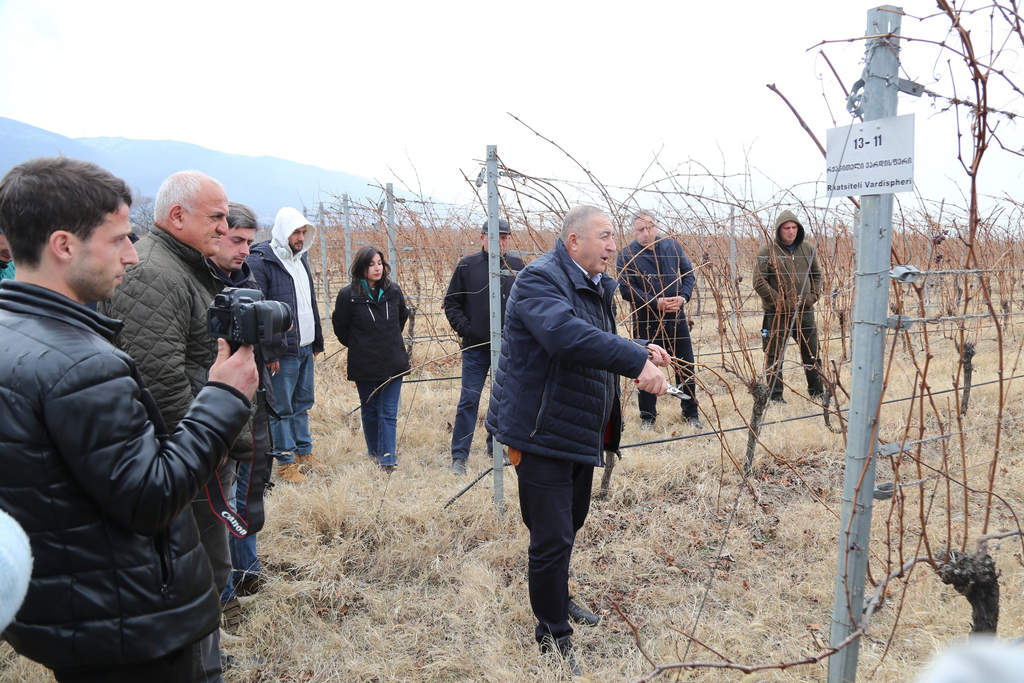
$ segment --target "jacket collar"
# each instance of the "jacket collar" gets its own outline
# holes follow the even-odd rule
[[[251,269],[248,263],[243,262],[241,269],[232,273],[225,273],[215,264],[209,259],[207,259],[208,264],[219,281],[226,287],[243,288],[252,284],[252,276]]]
[[[176,257],[187,265],[202,271],[210,270],[211,266],[207,262],[205,255],[194,248],[174,238],[172,235],[155,225],[154,225],[149,234],[149,238],[157,240],[159,243],[172,252]]]
[[[256,244],[251,249],[251,253],[257,254],[266,261],[269,261],[276,264],[282,269],[287,270],[271,244],[269,240]]]
[[[389,282],[388,286],[384,289],[378,300],[373,299],[368,295],[364,286],[364,280],[360,279],[351,285],[352,298],[358,300],[363,300],[372,303],[383,303],[391,300],[396,297],[397,288],[394,281]]]
[[[554,256],[563,270],[568,276],[573,286],[578,290],[587,290],[594,291],[594,286],[583,269],[570,257],[563,243],[559,237],[553,250]],[[601,273],[597,286],[606,295],[613,293],[619,284],[606,273]]]
[[[96,333],[111,343],[124,325],[121,321],[104,316],[50,289],[14,280],[3,280],[0,284],[0,309],[26,315],[51,318],[78,328]]]
[[[647,257],[654,258],[657,254],[658,247],[665,237],[657,236],[651,245],[645,246],[641,245],[636,239],[632,240],[627,247],[626,251],[630,254],[638,258]]]

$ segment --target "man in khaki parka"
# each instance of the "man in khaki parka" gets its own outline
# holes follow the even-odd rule
[[[812,400],[821,401],[824,396],[823,384],[817,368],[818,360],[818,340],[813,307],[820,295],[822,278],[814,246],[806,242],[804,228],[792,211],[783,211],[775,222],[775,240],[759,248],[754,276],[754,287],[761,298],[764,311],[762,327],[762,345],[766,355],[767,379],[772,403],[784,403],[781,370],[787,333],[792,329],[792,337],[798,345],[806,376],[808,391]]]

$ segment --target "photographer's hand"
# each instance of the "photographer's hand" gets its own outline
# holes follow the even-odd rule
[[[248,398],[252,398],[259,384],[259,377],[254,358],[254,353],[252,345],[242,345],[232,354],[230,350],[230,344],[222,337],[218,342],[218,356],[209,372],[209,381],[223,383],[235,388]]]

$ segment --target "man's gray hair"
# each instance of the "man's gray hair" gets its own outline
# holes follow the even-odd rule
[[[249,206],[234,202],[229,202],[229,210],[227,220],[229,229],[234,228],[243,228],[259,230],[258,220],[253,210]]]
[[[574,233],[583,236],[583,231],[590,219],[595,215],[604,215],[604,212],[596,207],[587,205],[582,205],[573,208],[566,214],[563,223],[562,231],[560,236],[563,244],[567,244],[569,235]]]
[[[158,225],[167,219],[173,206],[180,205],[190,213],[194,213],[203,181],[207,181],[216,185],[223,190],[223,186],[215,179],[201,172],[193,170],[186,170],[174,174],[166,179],[161,185],[157,193],[154,204],[154,223]]]
[[[640,210],[642,211],[637,211],[631,214],[631,218],[630,225],[632,227],[639,220],[643,218],[649,218],[652,222],[656,222],[655,218],[651,212]]]

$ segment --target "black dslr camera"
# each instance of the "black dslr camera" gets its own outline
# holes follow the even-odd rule
[[[208,332],[213,337],[227,339],[233,347],[243,344],[256,345],[270,342],[274,335],[287,331],[292,326],[292,311],[289,305],[281,302],[265,300],[262,293],[257,289],[225,288],[222,292],[216,295],[208,310]]]

